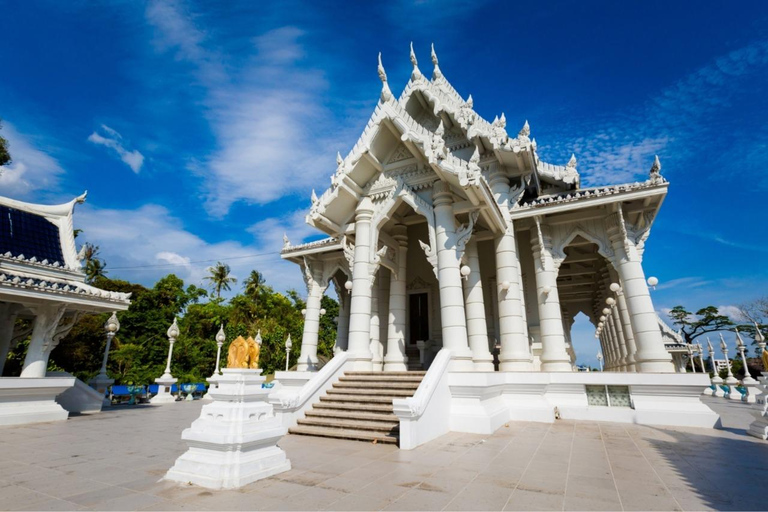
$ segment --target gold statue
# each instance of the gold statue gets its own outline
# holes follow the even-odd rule
[[[765,372],[768,372],[768,350],[764,348],[762,354],[762,356],[763,368]]]
[[[260,347],[258,343],[250,336],[249,336],[247,340],[248,348],[248,352],[249,368],[254,369],[259,369],[259,361]]]
[[[248,360],[249,348],[248,343],[242,336],[238,336],[230,345],[228,351],[227,368],[248,368]]]

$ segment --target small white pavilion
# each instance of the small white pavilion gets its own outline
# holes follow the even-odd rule
[[[126,310],[130,304],[129,294],[101,290],[86,283],[81,264],[82,256],[76,249],[73,225],[73,213],[75,205],[86,200],[84,194],[67,203],[58,205],[38,205],[0,197],[0,376],[10,349],[22,339],[31,336],[20,377],[4,377],[0,378],[0,425],[65,419],[69,413],[54,401],[55,397],[75,385],[76,378],[69,376],[45,377],[50,353],[70,331],[80,316],[86,313],[99,313]],[[32,331],[20,331],[16,319],[32,319]]]
[[[390,372],[429,369],[441,349],[449,353],[447,370],[464,401],[475,392],[480,403],[504,382],[513,393],[513,383],[540,382],[554,409],[566,407],[551,394],[566,379],[573,392],[585,395],[587,383],[557,374],[576,375],[607,387],[606,374],[577,372],[570,331],[577,313],[584,313],[596,327],[596,345],[604,354],[607,370],[616,375],[609,384],[634,385],[636,404],[645,378],[628,376],[677,374],[656,313],[643,266],[644,247],[668,189],[658,158],[649,164],[648,178],[641,182],[582,188],[575,156],[562,166],[541,160],[528,123],[521,119],[518,134],[509,134],[504,112],[488,122],[475,111],[472,97],[463,98],[446,79],[432,49],[433,78],[424,77],[411,48],[412,75],[400,97],[393,96],[379,55],[380,99],[359,140],[345,157],[338,156],[330,187],[318,197],[313,190],[307,223],[330,236],[325,240],[294,246],[286,239],[281,256],[300,265],[308,291],[299,370],[315,369],[321,296],[332,283],[341,302],[336,350],[345,354],[347,370]],[[451,418],[453,427],[462,422]]]

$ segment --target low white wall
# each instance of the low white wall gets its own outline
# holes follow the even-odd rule
[[[451,430],[449,425],[451,405],[451,394],[448,383],[448,369],[451,359],[451,351],[442,348],[436,355],[419,387],[412,397],[393,400],[393,412],[400,418],[399,433],[400,438],[399,443],[401,449],[409,450],[443,435]]]
[[[74,386],[66,390],[55,398],[55,401],[70,413],[92,413],[101,412],[104,401],[104,396],[94,389],[72,375],[66,372],[48,372],[46,377],[53,377],[74,378]]]
[[[310,408],[338,379],[345,371],[349,370],[347,360],[347,352],[337,352],[332,359],[325,364],[318,372],[275,372],[276,385],[274,390],[269,396],[268,401],[273,405],[275,415],[280,418],[284,427],[289,428],[295,426],[298,420],[305,418],[305,411]]]
[[[55,397],[73,386],[76,378],[71,377],[22,378],[18,377],[2,377],[0,381],[0,425],[16,425],[43,422],[66,420],[69,413],[55,401]]]
[[[708,384],[709,380],[705,374],[646,374],[599,372],[550,373],[530,372],[499,372],[469,373],[453,372],[447,375],[451,394],[450,413],[450,431],[491,434],[507,421],[553,422],[557,412],[559,418],[659,425],[700,427],[711,428],[718,424],[720,417],[699,400],[701,392]],[[587,398],[586,385],[628,386],[633,407],[589,406]]]

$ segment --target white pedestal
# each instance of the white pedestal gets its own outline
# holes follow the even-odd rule
[[[211,395],[211,391],[215,389],[217,385],[219,374],[215,374],[205,380],[208,380],[209,386],[208,390],[205,394],[200,400],[207,401],[212,401],[213,399]]]
[[[55,401],[56,396],[73,387],[75,383],[75,377],[57,377],[35,378],[6,377],[0,379],[0,426],[67,420],[69,412]]]
[[[755,419],[750,425],[747,431],[748,434],[764,440],[768,440],[768,372],[763,372],[762,376],[758,378],[759,382],[755,388],[750,388],[750,392],[754,390],[759,393],[756,397],[756,401],[751,411]]]
[[[723,389],[719,386],[723,385],[723,379],[718,376],[716,376],[711,379],[711,383],[715,386],[715,390],[713,391],[712,396],[719,397],[724,397],[725,395]]]
[[[290,470],[291,466],[284,451],[276,444],[288,431],[274,414],[272,405],[266,401],[271,390],[260,386],[266,380],[259,369],[223,369],[216,388],[209,391],[214,402],[203,406],[200,417],[182,433],[182,439],[189,445],[189,450],[177,459],[176,464],[165,474],[165,479],[185,483],[191,483],[212,489],[235,489],[264,478]]]
[[[114,380],[103,374],[99,374],[88,382],[88,384],[103,396],[102,403],[103,407],[111,405],[111,400],[105,396],[108,388],[113,384],[114,384]]]
[[[176,383],[178,379],[165,377],[161,377],[154,380],[159,386],[157,395],[150,400],[150,404],[166,404],[175,402],[176,398],[171,393],[171,386]]]

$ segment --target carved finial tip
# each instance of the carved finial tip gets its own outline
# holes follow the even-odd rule
[[[576,167],[578,162],[575,156],[575,154],[572,154],[567,164],[567,167],[571,168],[575,168]]]

